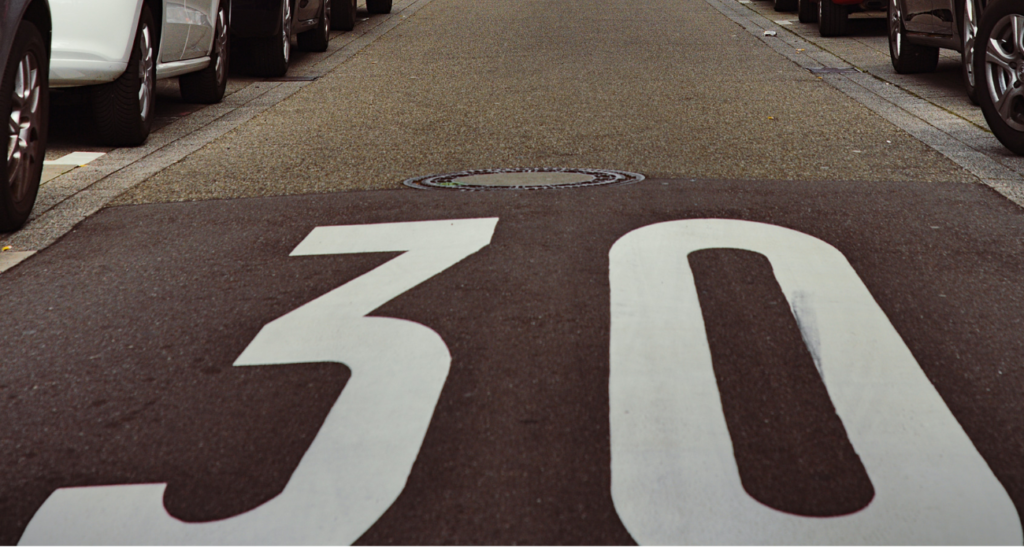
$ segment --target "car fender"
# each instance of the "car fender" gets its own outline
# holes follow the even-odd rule
[[[78,0],[50,0],[53,25],[50,78],[52,87],[89,85],[113,81],[125,70],[134,40],[142,7],[144,0],[92,0],[85,2]]]

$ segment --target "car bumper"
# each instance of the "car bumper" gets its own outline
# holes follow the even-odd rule
[[[125,71],[130,55],[142,2],[138,0],[49,0],[53,18],[50,83],[54,87],[89,85],[112,81]]]
[[[67,87],[100,84],[113,81],[125,72],[127,66],[127,62],[51,58],[49,77],[51,88]]]

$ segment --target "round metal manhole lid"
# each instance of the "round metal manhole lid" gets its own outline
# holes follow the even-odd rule
[[[506,190],[526,190],[572,188],[607,185],[619,185],[635,183],[644,180],[644,175],[623,171],[600,169],[534,168],[513,168],[511,169],[486,169],[417,177],[405,180],[404,185],[419,189],[451,189],[463,191]]]

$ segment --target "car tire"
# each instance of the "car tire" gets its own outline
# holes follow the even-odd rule
[[[219,7],[216,16],[213,45],[210,53],[210,63],[204,70],[180,76],[179,85],[183,101],[191,103],[198,103],[209,104],[221,102],[225,93],[228,78],[230,45],[229,12],[226,2],[222,2]]]
[[[17,29],[9,56],[0,79],[0,111],[8,122],[4,141],[7,151],[0,162],[0,173],[3,177],[0,193],[0,232],[14,231],[22,227],[29,217],[37,195],[45,156],[49,110],[48,74],[49,68],[46,44],[38,29],[31,22],[23,21]]]
[[[939,48],[914,44],[907,42],[900,9],[897,0],[889,0],[887,13],[889,49],[892,65],[897,73],[907,74],[933,72],[937,68],[939,56]]]
[[[286,74],[291,56],[291,43],[292,13],[290,0],[281,0],[281,19],[278,31],[274,36],[250,38],[239,44],[240,48],[246,50],[246,64],[247,72],[254,76],[272,78],[281,77]]]
[[[797,8],[799,21],[802,23],[816,23],[818,20],[818,8],[816,4],[813,0],[798,0],[798,6]]]
[[[336,30],[346,31],[350,31],[354,29],[356,20],[357,0],[340,0],[339,9],[335,10],[334,17],[332,21],[332,28]]]
[[[798,0],[774,0],[774,10],[778,12],[789,12],[796,11],[798,6]]]
[[[297,44],[299,49],[304,51],[319,52],[323,52],[327,50],[330,42],[330,32],[333,24],[332,17],[331,0],[322,0],[321,14],[320,19],[316,28],[301,33],[297,35]]]
[[[989,127],[1002,144],[1017,155],[1024,155],[1024,84],[1020,75],[1020,69],[1024,63],[1024,52],[1020,43],[1024,36],[1024,7],[1015,1],[1002,0],[987,6],[981,20],[976,38],[976,44],[985,46],[974,49],[974,73],[976,77],[978,101]],[[1017,20],[1017,36],[1013,37],[1014,20]]]
[[[391,12],[392,8],[392,0],[366,0],[367,11],[372,14],[387,14]]]
[[[963,27],[962,37],[963,41],[961,54],[962,66],[962,75],[967,95],[972,103],[978,105],[976,82],[973,63],[973,55],[978,29],[978,12],[975,5],[975,0],[967,0],[964,2]]]
[[[818,5],[818,10],[819,32],[821,37],[830,37],[843,36],[847,34],[847,26],[848,20],[847,7],[844,5],[836,4],[831,0],[819,0]]]
[[[92,91],[92,105],[97,138],[102,144],[112,146],[136,146],[144,143],[150,132],[154,115],[156,50],[154,21],[148,7],[143,5],[135,38],[125,72],[111,83],[95,86]]]

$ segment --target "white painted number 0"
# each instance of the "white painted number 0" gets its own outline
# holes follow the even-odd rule
[[[710,219],[667,222],[640,228],[620,238],[610,251],[611,317],[610,364],[610,403],[612,495],[618,514],[633,537],[642,544],[669,545],[935,544],[1022,544],[1021,524],[1013,503],[916,362],[907,347],[844,256],[832,246],[794,230],[754,222]],[[743,490],[722,408],[698,299],[688,260],[689,252],[714,248],[744,249],[767,256],[838,414],[875,488],[875,497],[867,507],[853,514],[827,518],[809,518],[781,512],[756,502]]]
[[[58,489],[48,498],[27,527],[20,544],[244,545],[351,544],[383,514],[403,489],[421,445],[449,369],[450,355],[445,343],[433,330],[411,321],[363,316],[489,244],[498,218],[316,227],[294,250],[291,255],[313,255],[407,251],[375,269],[265,325],[236,361],[236,366],[331,362],[345,363],[353,372],[350,379],[282,493],[258,508],[226,520],[203,523],[185,523],[169,515],[161,504],[165,483]]]

